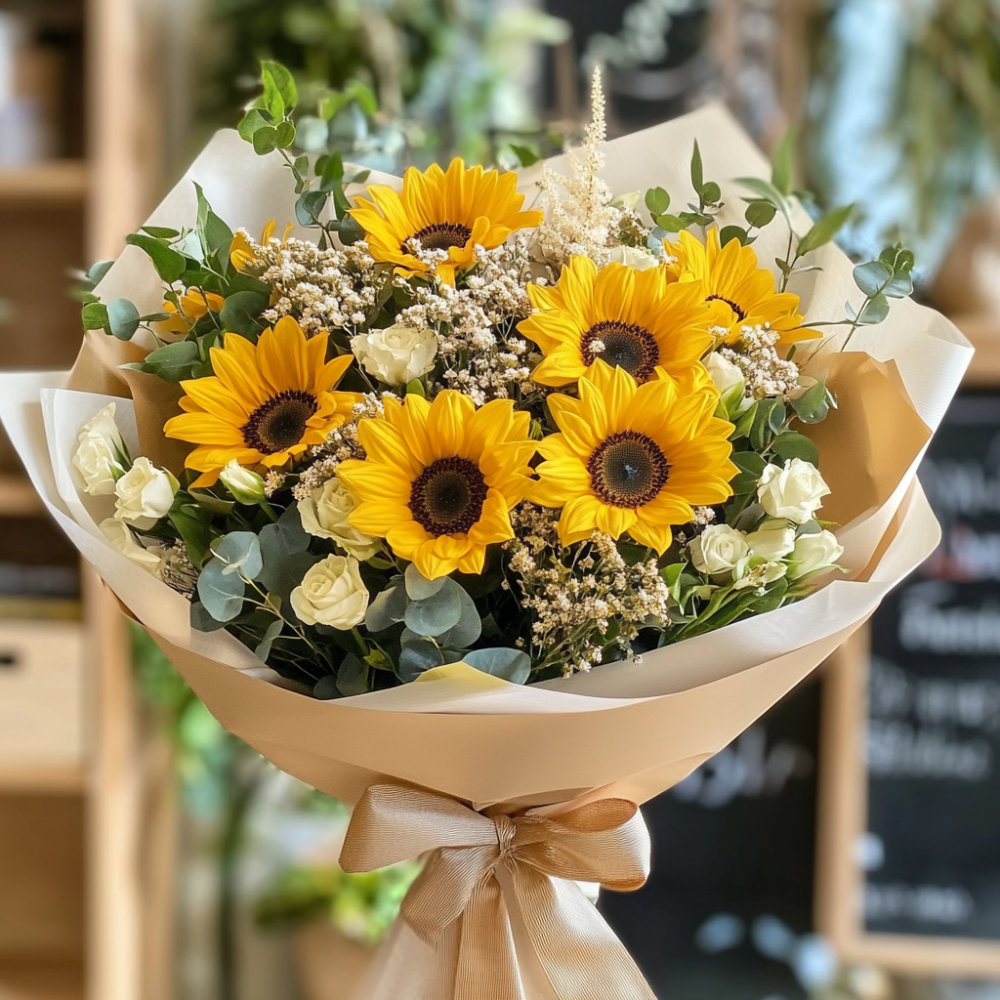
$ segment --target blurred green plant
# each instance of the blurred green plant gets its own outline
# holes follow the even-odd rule
[[[205,112],[214,123],[229,124],[234,110],[245,105],[254,87],[258,60],[271,58],[290,68],[303,94],[303,106],[312,103],[315,90],[325,88],[354,98],[354,105],[347,115],[331,114],[341,132],[339,148],[345,152],[343,139],[358,143],[370,160],[352,159],[380,169],[394,169],[411,161],[421,166],[457,153],[473,163],[492,159],[499,137],[534,133],[539,129],[530,83],[536,46],[562,43],[571,34],[568,24],[529,5],[500,5],[490,0],[214,0],[213,18],[229,38],[213,49],[220,53]],[[358,88],[378,99],[378,114]],[[371,161],[378,154],[385,162]]]

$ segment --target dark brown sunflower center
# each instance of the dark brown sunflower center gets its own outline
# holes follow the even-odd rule
[[[603,321],[596,324],[584,333],[581,339],[581,353],[585,362],[589,367],[598,357],[610,365],[624,368],[639,384],[647,381],[653,374],[660,360],[660,349],[655,337],[643,327],[618,321]]]
[[[428,250],[447,250],[453,247],[464,247],[472,234],[472,230],[464,224],[439,223],[428,226],[413,234],[409,239],[419,240],[423,249]],[[404,243],[403,250],[409,252]]]
[[[604,502],[613,506],[632,509],[645,505],[657,497],[669,478],[669,462],[657,443],[646,435],[633,431],[623,431],[609,436],[591,454],[587,462],[592,488]]]
[[[273,397],[255,410],[241,430],[246,445],[264,454],[274,454],[288,449],[301,441],[308,421],[318,410],[318,401],[313,394],[298,390],[287,390]]]
[[[412,484],[409,505],[414,518],[425,530],[434,535],[442,535],[468,532],[480,518],[488,489],[479,467],[468,459],[453,457],[437,460],[425,468]]]
[[[748,314],[734,301],[717,294],[712,294],[706,298],[705,302],[720,301],[729,306],[738,321],[742,322]]]

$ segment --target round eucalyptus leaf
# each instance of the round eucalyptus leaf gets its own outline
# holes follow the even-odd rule
[[[341,695],[350,696],[366,692],[368,688],[368,665],[354,654],[348,654],[340,664],[336,680],[336,686]]]
[[[212,544],[212,552],[218,559],[227,564],[222,571],[225,575],[238,574],[249,581],[255,579],[263,569],[263,562],[261,546],[257,535],[251,531],[234,531]]]
[[[407,626],[418,635],[431,636],[438,636],[456,626],[462,617],[461,589],[452,579],[446,578],[444,584],[439,591],[432,596],[420,601],[412,601],[406,609],[404,620]]]
[[[337,678],[331,675],[321,677],[313,689],[313,697],[319,700],[330,700],[338,698],[341,696],[340,692],[337,686]]]
[[[405,570],[405,584],[407,593],[411,600],[418,601],[432,597],[440,591],[448,578],[440,577],[435,580],[428,580],[423,577],[415,565],[411,563]]]
[[[213,559],[205,565],[199,576],[197,586],[198,595],[204,608],[216,621],[227,622],[237,617],[241,612],[245,590],[244,580],[236,573],[226,573],[227,564],[218,559]]]
[[[464,655],[464,662],[484,672],[516,684],[524,684],[529,678],[531,666],[530,657],[523,651],[505,647],[494,647],[472,651]]]
[[[403,646],[400,654],[398,674],[401,680],[407,683],[414,681],[423,673],[432,668],[441,666],[444,661],[441,653],[434,644],[425,640],[420,640]]]
[[[402,620],[407,610],[408,600],[405,588],[400,581],[396,586],[391,586],[377,595],[366,610],[365,624],[369,631],[374,633],[382,631]]]
[[[451,649],[464,649],[473,645],[480,637],[482,633],[482,622],[478,611],[472,597],[459,585],[461,608],[461,616],[457,624],[442,635],[438,636],[437,640],[441,646]]]

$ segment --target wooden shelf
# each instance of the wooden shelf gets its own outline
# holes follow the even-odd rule
[[[5,1000],[82,1000],[85,994],[83,965],[81,961],[56,957],[36,958],[28,960],[17,958],[6,959],[0,956],[0,996]]]
[[[23,475],[13,474],[0,474],[0,517],[19,517],[36,515],[43,512],[44,506],[27,477]]]
[[[0,207],[17,206],[61,205],[77,203],[82,204],[88,193],[88,172],[86,163],[81,160],[54,160],[20,168],[0,169]]]
[[[22,765],[0,762],[0,794],[53,794],[66,795],[81,794],[85,791],[87,778],[85,768],[79,765],[29,764]],[[4,997],[1,990],[0,997]]]

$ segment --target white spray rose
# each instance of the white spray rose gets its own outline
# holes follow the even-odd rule
[[[115,493],[118,498],[115,517],[143,529],[152,527],[160,518],[166,515],[172,506],[177,486],[176,482],[170,474],[153,466],[147,457],[139,457],[134,463],[131,470],[119,479],[115,485]]]
[[[125,473],[125,467],[119,459],[125,459],[126,449],[114,420],[116,405],[113,401],[103,408],[83,426],[78,438],[78,447],[71,461],[83,480],[83,489],[91,495],[110,495],[114,493],[116,480]]]
[[[330,539],[347,552],[360,560],[366,560],[380,550],[381,546],[378,540],[360,531],[351,525],[349,517],[356,505],[356,498],[335,475],[298,504],[298,508],[303,529],[314,536]]]
[[[437,338],[432,330],[401,324],[395,324],[389,328],[355,336],[351,341],[352,350],[359,361],[370,374],[390,385],[402,385],[430,371],[433,367],[437,351]]]
[[[136,539],[131,529],[123,522],[112,517],[102,521],[100,525],[101,531],[117,551],[154,576],[158,576],[162,561],[158,552],[153,550],[144,548]]]
[[[363,582],[359,572],[359,562],[355,557],[331,555],[309,569],[300,585],[291,592],[290,601],[294,612],[302,622],[308,625],[322,624],[344,630],[349,630],[364,620],[369,601],[369,593]]]
[[[825,530],[818,533],[801,535],[795,542],[793,554],[791,575],[796,579],[831,566],[840,558],[844,550],[832,532]]]
[[[700,571],[712,575],[732,571],[740,561],[750,553],[744,534],[724,524],[709,526],[689,543],[689,549],[694,567]]]
[[[792,551],[795,543],[795,530],[789,526],[787,520],[781,519],[768,519],[756,530],[746,536],[746,542],[754,556],[770,560],[779,560]]]
[[[244,504],[251,505],[256,504],[265,499],[263,480],[260,475],[239,465],[234,458],[221,470],[219,478],[237,501]]]
[[[609,262],[622,264],[639,271],[650,269],[659,266],[659,260],[648,251],[642,248],[623,246],[619,246],[612,249],[609,255]]]
[[[736,386],[740,386],[742,392],[745,388],[746,380],[739,367],[728,360],[715,350],[708,357],[704,363],[713,382],[721,394],[725,394]],[[746,409],[752,404],[752,399],[744,398],[740,408]]]
[[[786,518],[798,524],[803,524],[811,520],[816,512],[822,505],[822,499],[831,492],[818,470],[810,463],[798,458],[785,461],[784,467],[771,464],[766,467],[758,483],[759,500],[766,513],[773,517]]]

